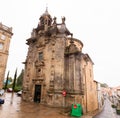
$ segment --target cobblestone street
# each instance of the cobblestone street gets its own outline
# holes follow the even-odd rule
[[[0,118],[75,118],[71,116],[66,116],[60,113],[61,111],[61,109],[57,108],[52,108],[42,105],[38,103],[30,103],[21,101],[21,97],[18,97],[14,92],[13,96],[12,93],[4,93],[6,94],[2,97],[5,99],[5,103],[4,104],[0,106]],[[80,118],[91,118],[88,116],[83,116]]]

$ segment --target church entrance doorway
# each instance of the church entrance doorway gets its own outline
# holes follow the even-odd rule
[[[41,96],[41,85],[35,85],[34,100],[34,102],[40,102]]]

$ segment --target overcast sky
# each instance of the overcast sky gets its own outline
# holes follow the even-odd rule
[[[14,35],[12,37],[10,46],[9,55],[7,66],[6,73],[10,70],[10,76],[14,76],[16,68],[18,68],[18,74],[20,73],[22,68],[24,68],[23,62],[25,61],[27,54],[28,47],[26,44],[26,39],[30,37],[33,28],[36,28],[39,21],[39,17],[45,12],[46,6],[48,7],[48,11],[52,17],[57,16],[57,22],[61,24],[61,17],[64,16],[66,17],[66,25],[69,30],[73,33],[73,37],[78,39],[82,41],[84,45],[83,49],[83,53],[88,53],[94,63],[94,79],[99,82],[103,83],[107,83],[111,87],[120,85],[120,42],[120,0],[58,0],[4,0],[0,0],[0,21],[5,25],[13,28]]]

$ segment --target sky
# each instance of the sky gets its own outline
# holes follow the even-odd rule
[[[67,17],[65,22],[67,27],[72,34],[73,32],[73,37],[78,39],[82,41],[84,45],[82,52],[88,54],[94,63],[93,68],[94,76],[94,80],[95,80],[101,83],[105,83],[112,87],[120,85],[120,46],[119,42],[120,38],[120,0],[58,0],[4,0],[0,0],[0,22],[5,25],[13,28],[13,35],[10,44],[8,60],[7,64],[6,73],[10,70],[10,76],[13,77],[16,69],[16,67],[18,71],[18,75],[24,67],[24,64],[21,63],[25,61],[27,55],[28,47],[26,44],[26,39],[30,38],[32,29],[37,27],[39,20],[40,16],[44,13],[48,6],[48,12],[51,14],[52,18],[55,16],[57,17],[57,22],[61,24],[61,17],[63,16]]]

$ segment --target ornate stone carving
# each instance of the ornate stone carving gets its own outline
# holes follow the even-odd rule
[[[45,66],[45,65],[44,61],[40,61],[36,60],[35,62],[35,66]]]

